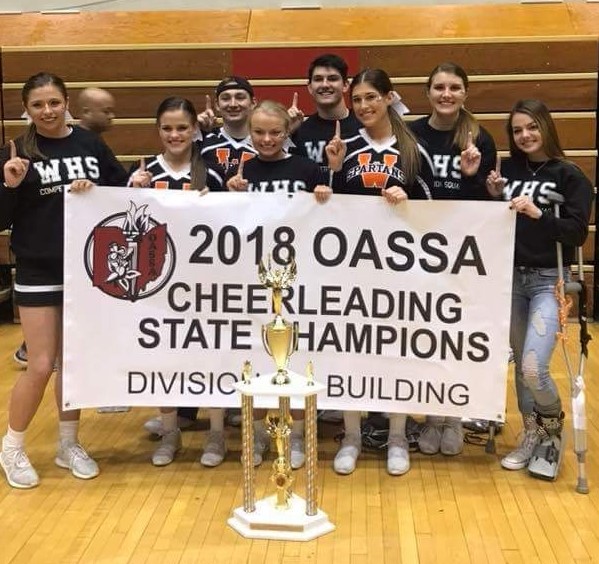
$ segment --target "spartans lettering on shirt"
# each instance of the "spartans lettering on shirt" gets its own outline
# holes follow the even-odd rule
[[[552,181],[540,180],[515,180],[506,184],[504,188],[504,196],[506,200],[510,200],[516,196],[527,196],[539,206],[549,208],[553,205],[551,200],[546,195],[552,192],[559,192],[556,183]]]
[[[447,190],[460,190],[461,168],[461,156],[457,155],[453,156],[440,154],[432,154],[432,158],[434,169],[434,188],[443,188]]]
[[[73,157],[54,158],[44,161],[32,162],[33,166],[40,176],[42,186],[39,191],[40,195],[47,195],[62,191],[62,184],[66,184],[78,179],[83,179],[98,180],[100,177],[100,171],[98,159],[94,156],[71,156]]]
[[[398,160],[398,156],[391,154],[385,154],[382,162],[377,161],[371,162],[372,155],[368,153],[363,153],[358,155],[358,166],[351,167],[347,173],[347,181],[358,176],[362,176],[362,182],[365,187],[372,188],[385,188],[389,177],[394,178],[404,185],[406,184],[406,179],[403,171],[395,166]]]

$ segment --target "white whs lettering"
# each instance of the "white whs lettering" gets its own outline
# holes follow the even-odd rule
[[[60,161],[59,159],[53,159],[43,162],[34,162],[33,164],[41,178],[42,184],[49,184],[56,183],[61,181],[60,173],[59,169]]]
[[[504,195],[505,199],[510,200],[516,196],[527,196],[537,204],[547,206],[551,205],[551,200],[546,197],[548,193],[558,191],[556,183],[552,181],[546,181],[530,180],[526,181],[516,180],[506,185],[504,189]]]
[[[59,159],[50,159],[46,161],[38,162],[34,162],[33,165],[40,177],[42,185],[63,184],[67,184],[77,179],[83,179],[98,180],[100,177],[100,171],[97,157],[91,156],[82,157],[80,156],[66,157]]]
[[[274,193],[284,193],[293,194],[299,191],[308,189],[305,182],[301,180],[291,181],[288,179],[280,179],[282,180],[262,181],[256,184],[250,183],[247,190],[251,192]]]
[[[449,155],[442,155],[434,154],[433,156],[434,174],[435,177],[445,179],[450,176],[454,179],[461,179],[461,172],[460,168],[461,160],[460,154],[453,157]],[[450,163],[451,165],[451,171],[450,168]]]
[[[98,160],[96,157],[91,156],[87,156],[85,159],[85,163],[87,171],[87,177],[91,180],[96,180],[100,178],[100,172]]]

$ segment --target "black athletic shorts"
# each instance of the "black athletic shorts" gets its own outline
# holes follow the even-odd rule
[[[20,306],[54,306],[63,304],[63,261],[54,259],[22,259],[16,258],[16,277],[14,289],[14,299],[16,304]]]

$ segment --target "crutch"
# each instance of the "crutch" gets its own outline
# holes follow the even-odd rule
[[[586,455],[587,449],[586,426],[586,419],[584,372],[585,361],[588,357],[588,342],[592,339],[588,332],[587,319],[587,290],[584,279],[582,247],[577,247],[578,277],[577,281],[564,284],[563,257],[562,244],[558,241],[556,245],[558,269],[558,279],[557,290],[560,307],[559,321],[561,333],[560,337],[565,362],[570,381],[574,443],[574,449],[577,459],[578,473],[576,491],[585,494],[589,493],[589,489],[586,472]],[[580,342],[580,352],[577,374],[574,373],[567,350],[565,335],[567,320],[566,294],[578,294],[578,318],[580,326],[579,338]],[[564,197],[560,194],[552,191],[546,195],[554,205],[554,214],[556,218],[560,219],[560,205],[564,203]]]

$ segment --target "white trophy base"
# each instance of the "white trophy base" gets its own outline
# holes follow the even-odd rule
[[[289,509],[279,509],[275,508],[276,496],[271,496],[256,502],[254,512],[248,513],[244,511],[243,507],[236,508],[233,512],[233,516],[228,520],[228,524],[240,534],[247,538],[295,541],[310,541],[334,530],[335,526],[330,522],[326,513],[320,510],[313,516],[306,515],[306,503],[304,499],[292,493]]]

